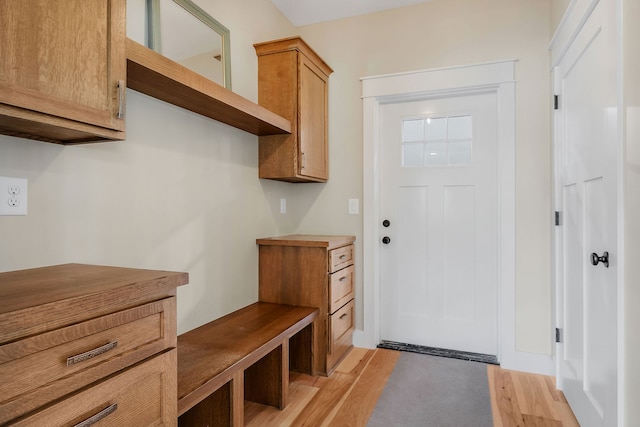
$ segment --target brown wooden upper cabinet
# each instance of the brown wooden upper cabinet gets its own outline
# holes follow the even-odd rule
[[[125,135],[124,109],[126,84],[125,25],[125,0],[78,0],[44,1],[2,0],[0,7],[0,134],[15,136],[63,144],[83,143],[104,140],[122,140]]]
[[[326,182],[328,178],[328,145],[327,134],[328,94],[328,79],[333,70],[298,36],[254,45],[258,58],[258,104],[291,121],[292,130],[290,135],[279,135],[259,136],[259,177],[290,182]]]

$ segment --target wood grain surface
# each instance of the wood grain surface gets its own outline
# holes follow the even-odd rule
[[[256,135],[287,134],[291,132],[291,122],[270,110],[252,102],[245,98],[130,39],[126,39],[127,75],[127,87],[180,107],[194,112]]]
[[[341,362],[332,376],[325,378],[291,373],[290,404],[284,411],[251,402],[245,402],[245,425],[252,427],[321,426],[341,426],[364,427],[391,372],[400,353],[392,350],[354,348]],[[554,427],[576,427],[578,424],[561,391],[557,390],[553,377],[506,370],[494,365],[486,365],[492,404],[494,427],[525,427],[529,426]]]
[[[554,377],[538,375],[515,371],[506,370],[494,365],[489,365],[487,370],[492,404],[492,409],[495,427],[541,426],[556,427],[580,427],[562,392],[556,389]]]
[[[280,346],[295,334],[309,326],[317,315],[317,309],[313,308],[258,302],[178,336],[178,413],[182,414],[232,379],[237,372],[242,372]],[[264,362],[274,367],[274,360]]]

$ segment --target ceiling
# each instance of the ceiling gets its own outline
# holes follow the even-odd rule
[[[359,15],[416,4],[426,2],[432,0],[271,0],[274,5],[286,16],[293,25],[298,26],[305,25]]]

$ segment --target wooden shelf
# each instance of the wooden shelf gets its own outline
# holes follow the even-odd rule
[[[223,87],[130,39],[126,39],[127,72],[127,86],[132,89],[256,135],[291,134],[291,125],[290,121],[242,97]]]

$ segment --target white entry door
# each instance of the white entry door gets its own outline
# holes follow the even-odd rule
[[[380,201],[381,269],[380,332],[383,340],[495,355],[497,351],[497,279],[498,219],[496,134],[497,118],[497,98],[494,92],[469,94],[435,99],[383,104],[380,108]]]
[[[562,330],[561,342],[558,346],[558,384],[563,390],[578,420],[583,427],[617,425],[617,266],[616,258],[617,238],[616,128],[617,124],[615,70],[615,33],[613,29],[615,6],[613,1],[601,1],[569,46],[556,69],[556,89],[560,96],[557,119],[556,154],[556,188],[558,208],[562,215],[558,232],[558,323]]]

